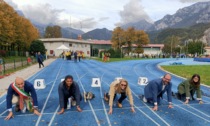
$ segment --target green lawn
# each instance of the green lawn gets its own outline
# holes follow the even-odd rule
[[[187,66],[181,65],[177,65],[175,66],[161,66],[163,69],[170,72],[185,78],[191,78],[193,74],[199,74],[201,77],[201,83],[206,85],[210,86],[210,66],[208,65],[204,65],[200,66],[196,65]],[[110,61],[109,62],[121,61],[130,60],[144,60],[141,58],[110,58]],[[102,61],[102,59],[100,58],[92,58],[99,61]]]
[[[110,61],[106,61],[108,62],[112,62],[121,61],[134,60],[142,60],[142,58],[133,58],[125,57],[123,58],[110,58]],[[102,61],[102,58],[94,57],[95,58],[91,58],[98,61]]]
[[[185,78],[189,78],[194,74],[199,74],[201,78],[201,83],[205,84],[206,85],[210,86],[210,66],[208,65],[204,65],[200,66],[196,65],[188,66],[178,65],[176,66],[161,66],[164,70],[168,71],[177,75],[181,76]]]

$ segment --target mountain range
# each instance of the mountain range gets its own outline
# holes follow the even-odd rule
[[[135,21],[137,22],[131,22],[127,24],[120,26],[124,29],[126,29],[129,27],[133,27],[138,30],[143,30],[147,32],[151,38],[150,37],[151,43],[154,43],[155,36],[164,30],[169,29],[185,28],[198,24],[203,23],[201,24],[209,23],[210,21],[210,1],[208,2],[199,2],[187,7],[177,10],[176,14],[170,15],[166,15],[161,19],[152,23],[149,22],[145,20]],[[105,28],[101,29],[95,29],[86,33],[80,30],[75,29],[68,27],[63,27],[62,29],[62,33],[63,37],[76,39],[81,34],[83,39],[91,39],[106,40],[110,40],[113,32]],[[38,29],[40,32],[41,36],[43,36],[46,25],[43,25],[36,22],[31,21]]]

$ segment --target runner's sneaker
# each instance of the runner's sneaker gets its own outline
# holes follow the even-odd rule
[[[71,102],[72,98],[68,98],[68,102],[67,109],[71,109]]]
[[[74,100],[72,100],[71,103],[72,106],[76,106],[76,101]]]
[[[107,103],[109,100],[106,95],[106,91],[104,94],[104,99]]]

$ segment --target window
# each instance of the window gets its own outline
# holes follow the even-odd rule
[[[69,47],[72,47],[72,44],[70,42]]]

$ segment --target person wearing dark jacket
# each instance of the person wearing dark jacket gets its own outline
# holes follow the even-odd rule
[[[43,62],[44,58],[39,51],[37,55],[37,60],[39,64],[39,68],[41,68],[41,64],[44,68],[44,66]]]
[[[24,114],[24,112],[26,109],[32,112],[36,115],[41,115],[38,110],[38,104],[37,95],[33,85],[29,82],[28,81],[24,81],[23,78],[17,77],[13,83],[11,84],[10,85],[8,89],[6,99],[7,105],[7,109],[9,112],[8,116],[4,119],[6,120],[10,120],[9,119],[14,116],[12,110],[12,104],[16,104],[15,111],[17,112],[21,110]]]
[[[194,100],[194,97],[193,97],[196,91],[197,99],[198,101],[199,99],[199,104],[200,104],[204,103],[202,101],[201,95],[200,84],[200,75],[196,74],[194,74],[191,78],[191,79],[186,80],[182,82],[178,85],[178,93],[176,94],[177,98],[181,100],[183,98],[181,97],[186,97],[185,104],[188,104],[191,96],[192,100]]]
[[[82,98],[78,84],[74,81],[73,82],[73,77],[71,75],[67,75],[65,78],[65,80],[60,83],[58,88],[59,100],[60,108],[61,108],[60,112],[57,113],[59,114],[63,114],[65,109],[67,109],[67,106],[69,99],[70,98],[75,101],[76,101],[76,107],[77,111],[82,112],[82,109],[80,107],[80,102],[82,99]]]
[[[144,94],[143,101],[146,102],[150,102],[154,103],[154,105],[153,110],[156,111],[158,110],[158,103],[160,102],[160,98],[162,98],[162,96],[166,91],[167,93],[167,98],[169,103],[168,108],[173,108],[172,103],[172,93],[171,89],[172,87],[172,83],[170,82],[171,80],[171,75],[169,74],[165,74],[163,77],[163,78],[156,79],[151,81],[145,86],[144,90]]]

